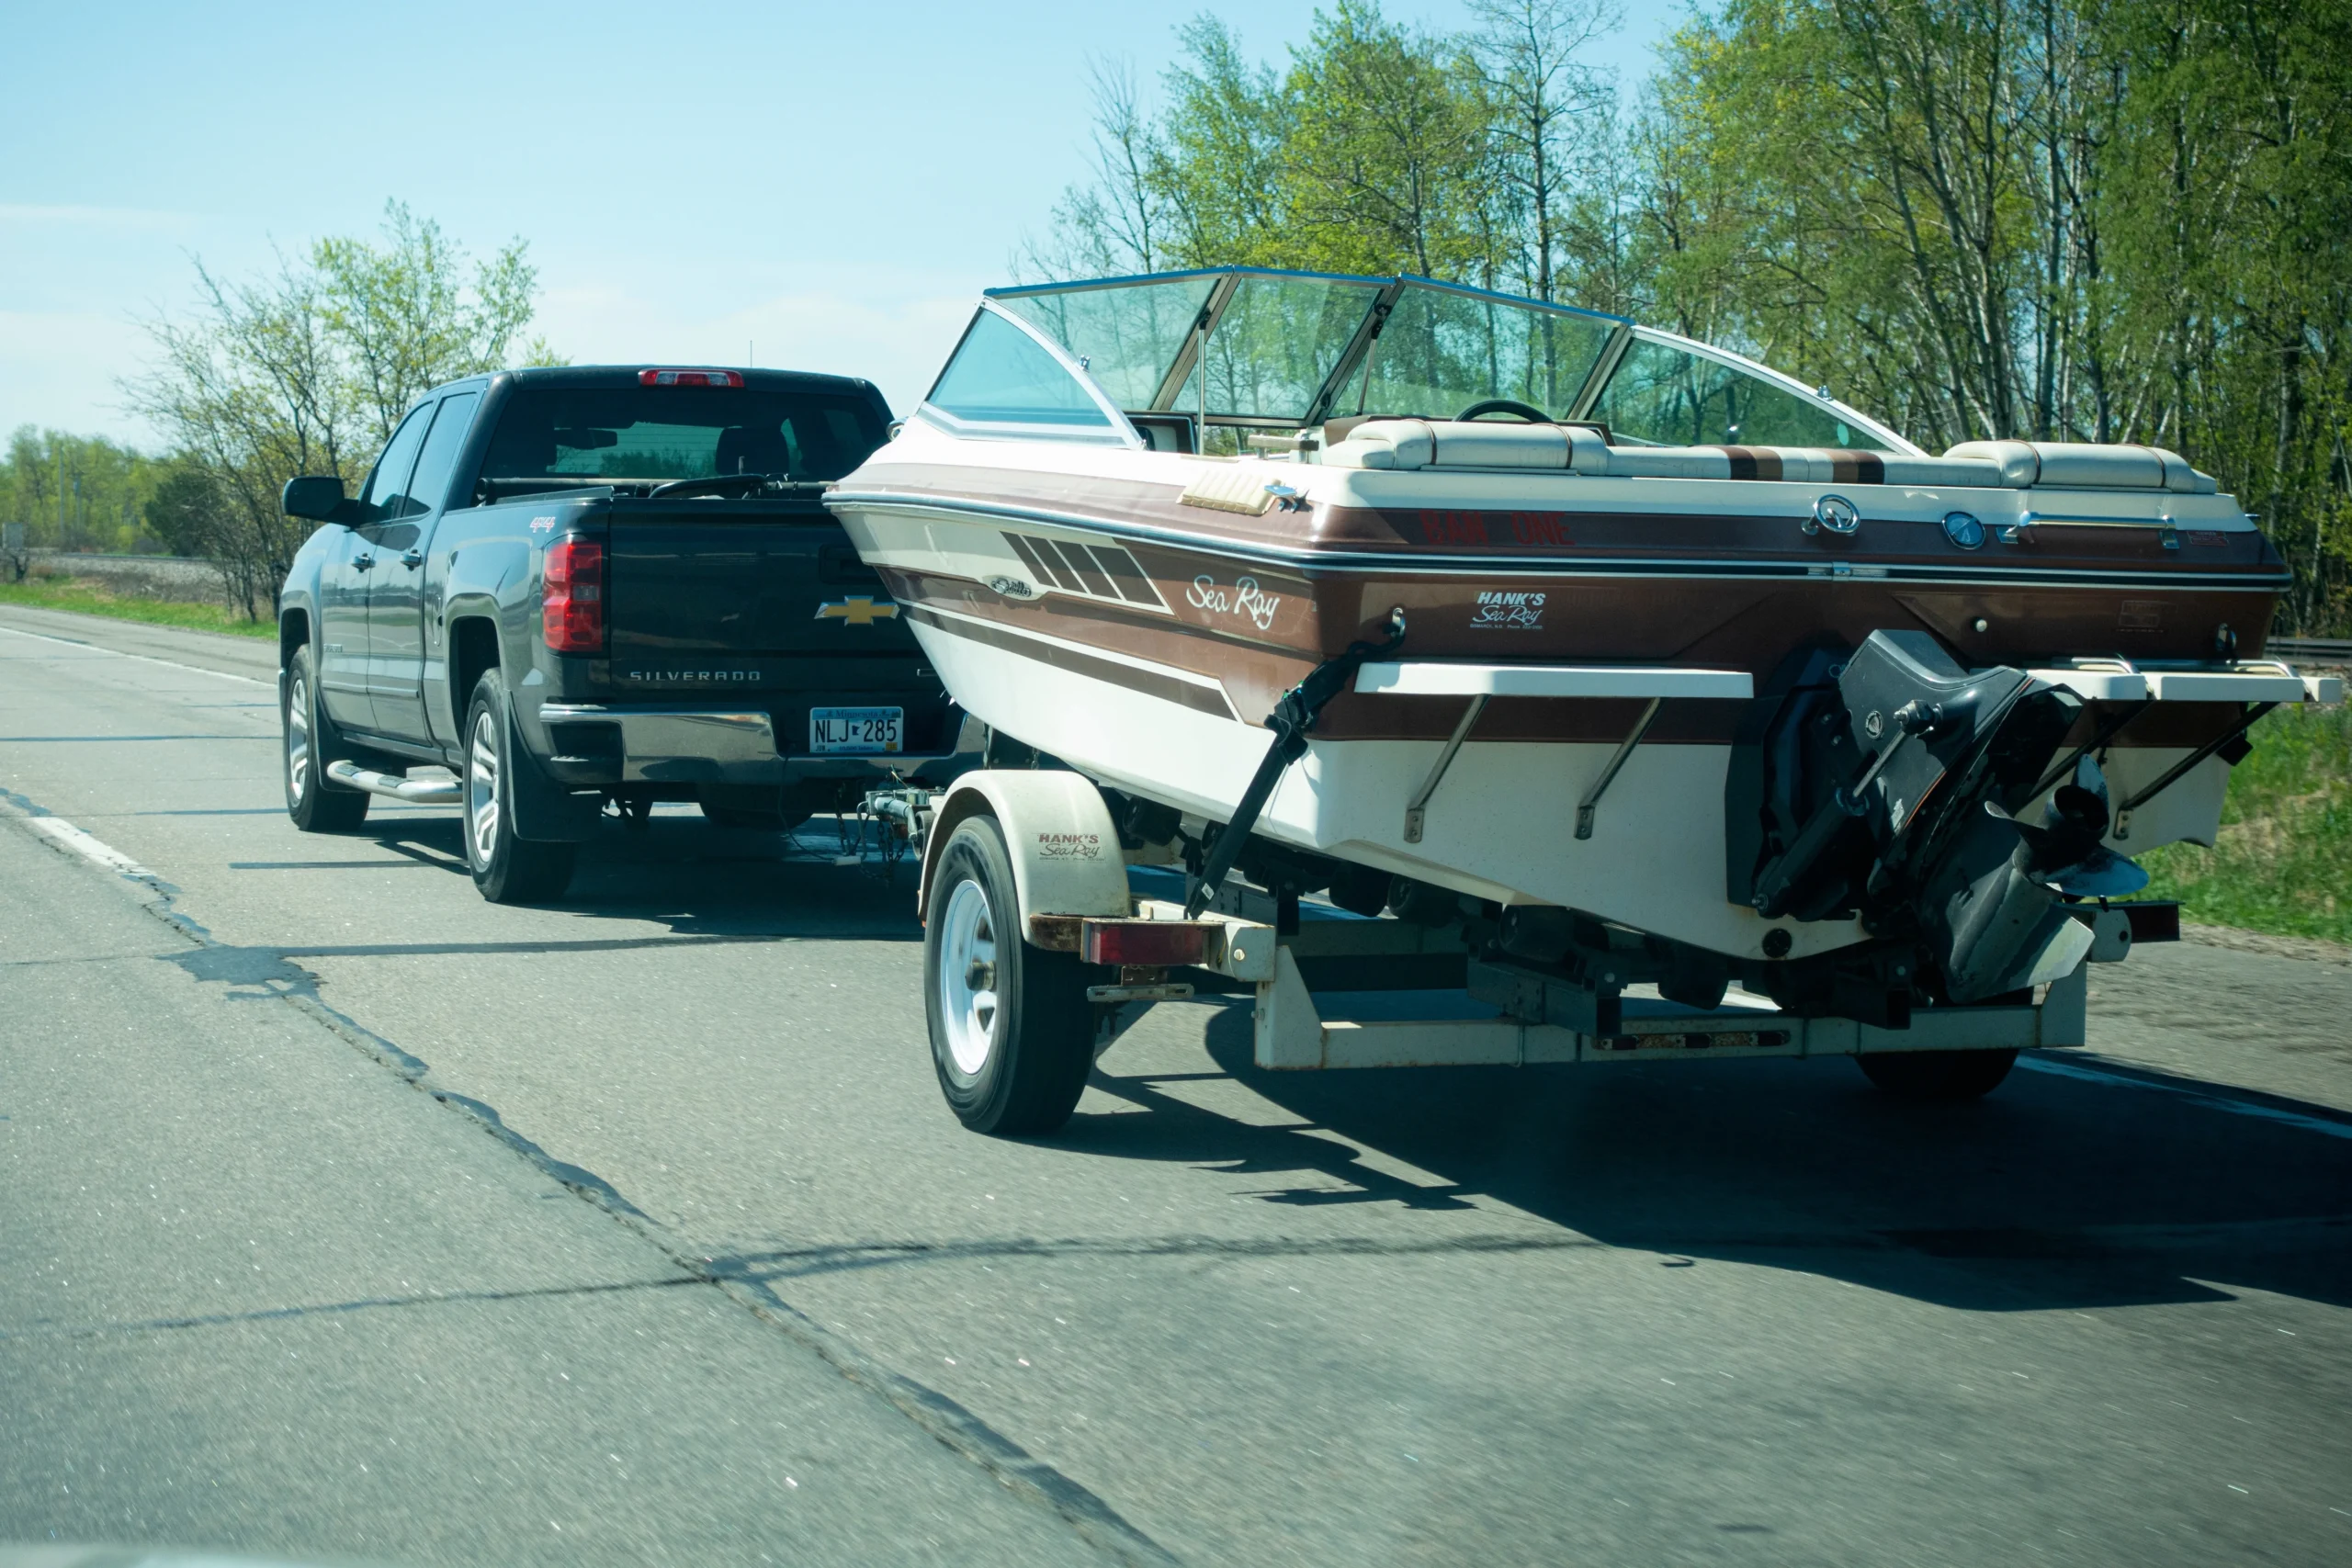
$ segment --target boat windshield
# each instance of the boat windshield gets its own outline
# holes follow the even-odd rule
[[[1607,317],[1524,304],[1502,296],[1410,283],[1403,289],[1372,344],[1351,412],[1448,418],[1481,401],[1505,400],[1534,407],[1556,417],[1567,415],[1611,337],[1617,322]]]
[[[1165,380],[1196,329],[1217,278],[1196,274],[1169,282],[1077,288],[1065,291],[1013,295],[1000,301],[1086,362],[1090,373],[1114,402],[1128,410],[1153,408]]]
[[[1453,419],[1484,403],[1516,405],[1496,412],[1600,422],[1629,445],[1733,444],[1904,449],[1901,438],[1773,374],[1600,313],[1417,277],[1352,277],[1242,267],[990,290],[989,299],[1062,348],[1114,404],[1153,430],[1152,446],[1172,428],[1178,449],[1243,450],[1251,431],[1291,430],[1345,414]]]
[[[1607,425],[1616,444],[1651,446],[1737,445],[1884,450],[1886,444],[1824,401],[1804,397],[1727,364],[1646,336],[1634,338],[1590,407],[1589,417]]]

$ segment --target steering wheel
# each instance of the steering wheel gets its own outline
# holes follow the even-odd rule
[[[1542,410],[1515,400],[1497,398],[1473,403],[1455,416],[1456,422],[1467,422],[1476,420],[1488,413],[1509,413],[1528,423],[1553,423],[1552,416]]]

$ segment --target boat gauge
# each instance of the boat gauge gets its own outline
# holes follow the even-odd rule
[[[1954,511],[1946,513],[1941,520],[1942,528],[1951,543],[1959,548],[1973,550],[1981,547],[1986,539],[1986,529],[1982,521],[1972,513],[1962,511]]]

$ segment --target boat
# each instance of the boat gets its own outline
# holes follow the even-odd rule
[[[826,498],[957,700],[998,738],[993,759],[1040,757],[1100,788],[1130,863],[1160,855],[1188,877],[1187,915],[1215,908],[1234,868],[1283,901],[1323,891],[1341,909],[1472,922],[1490,953],[1608,991],[1635,949],[1666,996],[1716,1000],[1735,983],[1795,1011],[1902,1027],[1912,1008],[1991,1002],[2072,973],[2094,938],[2077,906],[2116,901],[2146,881],[2129,857],[2175,840],[2211,844],[2247,728],[2273,705],[2341,697],[2336,684],[2263,656],[2288,569],[2238,502],[2177,454],[2155,446],[1983,439],[1933,456],[1838,396],[1735,354],[1609,315],[1414,276],[1361,278],[1238,267],[989,289],[922,405]]]

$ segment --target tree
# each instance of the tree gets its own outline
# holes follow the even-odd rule
[[[23,526],[27,548],[126,553],[141,549],[148,542],[140,526],[142,509],[160,476],[160,467],[144,455],[102,437],[83,437],[26,425],[14,432],[0,460],[0,521]]]
[[[1584,62],[1581,54],[1621,25],[1622,12],[1612,0],[1468,0],[1477,25],[1467,39],[1466,60],[1485,95],[1496,173],[1513,197],[1522,232],[1513,272],[1526,293],[1546,301],[1556,298],[1559,263],[1574,219],[1575,193],[1593,184],[1589,170],[1580,179],[1575,167],[1577,153],[1606,157],[1615,121],[1614,83],[1606,73]]]
[[[144,505],[143,519],[150,532],[171,554],[193,558],[212,558],[221,552],[230,508],[214,476],[201,464],[183,461],[169,468]]]
[[[377,447],[388,440],[407,409],[433,385],[507,364],[517,337],[533,318],[537,275],[519,239],[474,269],[469,288],[463,252],[446,238],[435,222],[417,220],[404,203],[387,203],[382,245],[354,238],[326,238],[314,244],[310,259],[322,323],[341,352],[352,400],[363,410]],[[545,343],[534,340],[526,356],[545,357]]]
[[[1182,53],[1162,79],[1169,103],[1158,135],[1148,186],[1168,212],[1169,261],[1177,265],[1283,265],[1288,220],[1283,177],[1286,150],[1294,133],[1295,109],[1272,67],[1248,62],[1237,31],[1205,15],[1178,29]]]
[[[277,500],[285,480],[299,474],[334,474],[355,487],[408,407],[434,384],[503,365],[532,316],[536,276],[518,240],[466,276],[464,254],[432,224],[390,203],[381,245],[353,239],[322,239],[300,262],[281,257],[275,272],[246,283],[221,279],[198,263],[198,309],[187,321],[156,318],[145,323],[159,361],[147,374],[124,384],[130,404],[166,434],[182,461],[209,480],[214,522],[208,533],[230,597],[252,617],[271,610],[295,552],[312,526],[283,516]],[[526,351],[537,361],[550,357],[536,340]],[[175,503],[195,499],[183,489]]]
[[[1163,261],[1170,219],[1165,197],[1154,183],[1154,170],[1165,155],[1144,107],[1132,63],[1125,59],[1091,58],[1089,62],[1092,106],[1092,185],[1068,186],[1053,212],[1053,241],[1046,248],[1029,242],[1016,259],[1015,275],[1046,276],[1157,271]]]
[[[1290,248],[1294,265],[1353,273],[1409,272],[1424,276],[1456,276],[1491,259],[1479,175],[1485,172],[1487,120],[1473,82],[1453,68],[1440,39],[1388,22],[1371,0],[1342,0],[1334,12],[1319,15],[1308,45],[1296,52],[1284,82],[1284,97],[1298,107],[1282,166],[1287,203],[1296,225]]]

